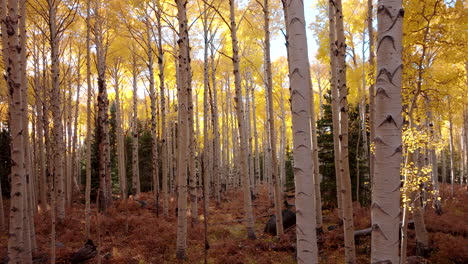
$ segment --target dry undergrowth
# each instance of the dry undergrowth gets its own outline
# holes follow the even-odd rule
[[[148,203],[143,209],[138,202],[129,199],[127,207],[124,202],[116,200],[106,215],[99,215],[101,242],[100,252],[103,257],[103,263],[178,263],[175,257],[176,225],[175,208],[176,204],[174,196],[170,202],[170,217],[156,216],[152,195],[148,193],[141,196],[139,200],[144,200]],[[264,224],[273,212],[273,208],[269,201],[267,189],[262,188],[258,199],[253,201],[256,222],[257,240],[253,241],[246,238],[245,229],[242,221],[243,215],[243,204],[240,191],[233,190],[226,193],[221,204],[217,206],[214,201],[210,201],[210,210],[208,235],[210,246],[208,253],[208,263],[238,264],[249,263],[279,263],[284,264],[295,263],[294,252],[295,241],[294,228],[288,230],[281,240],[263,233]],[[429,259],[430,263],[448,264],[453,263],[468,263],[468,224],[466,220],[468,209],[468,195],[465,188],[457,189],[456,198],[443,200],[444,215],[437,216],[429,205],[426,210],[426,223],[431,236],[432,253]],[[71,253],[82,247],[85,241],[84,232],[84,204],[80,201],[76,201],[72,209],[68,209],[66,220],[57,225],[57,255],[58,263],[67,263]],[[329,230],[329,226],[336,226],[338,219],[336,212],[324,211],[324,233],[318,237],[321,263],[343,263],[344,259],[343,237],[341,227]],[[199,224],[192,224],[189,219],[188,232],[188,259],[183,263],[204,263],[204,235],[202,202],[199,202]],[[36,219],[37,241],[41,257],[46,255],[50,248],[49,236],[50,222],[47,214],[39,214]],[[356,250],[359,263],[369,263],[370,247],[370,237],[361,237],[356,240]],[[363,229],[370,226],[370,216],[369,209],[355,205],[355,229]],[[98,244],[96,211],[93,206],[91,239]],[[0,256],[6,256],[7,232],[3,231],[0,237]],[[414,233],[410,232],[409,255],[414,254]],[[444,197],[448,197],[449,192],[444,192]],[[124,229],[128,221],[128,232]],[[98,263],[95,258],[90,263]],[[128,220],[125,215],[128,207]]]

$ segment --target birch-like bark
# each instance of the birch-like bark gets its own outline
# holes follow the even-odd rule
[[[7,83],[9,99],[9,113],[11,141],[10,149],[11,153],[11,192],[12,194],[10,202],[8,247],[8,256],[10,263],[23,263],[24,260],[32,262],[32,258],[24,259],[29,255],[26,251],[24,237],[24,214],[26,190],[25,177],[26,177],[23,140],[22,133],[23,125],[22,121],[24,109],[21,104],[22,98],[22,71],[25,71],[24,65],[21,61],[21,49],[17,49],[21,45],[19,35],[20,30],[18,21],[20,16],[19,3],[11,0],[12,1],[1,1],[1,9],[2,49],[6,83]]]
[[[375,159],[373,181],[371,216],[372,222],[371,263],[376,263],[386,261],[393,263],[399,263],[398,249],[400,218],[400,168],[402,149],[401,129],[403,122],[401,114],[402,110],[401,97],[402,63],[402,33],[403,11],[401,0],[379,0],[378,11],[377,64],[375,103],[375,115],[374,119],[375,129],[375,136],[372,140],[375,146]]]
[[[176,252],[176,256],[179,260],[186,258],[187,222],[187,182],[188,150],[188,117],[189,111],[188,100],[191,90],[191,78],[190,55],[188,29],[186,10],[187,0],[176,0],[177,8],[178,11],[177,16],[179,23],[179,38],[178,42],[179,46],[178,73],[179,80],[178,85],[178,134],[177,138],[178,142],[178,178],[177,184],[178,198],[177,235]]]
[[[103,25],[104,21],[99,12],[100,6],[100,0],[96,0],[94,11],[96,19],[94,26],[95,30],[94,31],[96,54],[98,95],[97,102],[98,109],[96,141],[98,142],[99,176],[100,187],[99,190],[99,198],[101,199],[99,202],[101,212],[106,212],[111,200],[111,194],[110,161],[109,127],[108,107],[109,103],[107,92],[106,75],[106,64],[107,46],[104,42],[103,29]]]
[[[265,54],[265,59],[266,87],[269,105],[268,103],[269,120],[268,118],[270,132],[270,136],[269,140],[271,149],[272,167],[272,175],[274,187],[274,198],[276,221],[276,231],[278,238],[284,233],[283,226],[283,221],[281,209],[282,205],[281,186],[277,157],[276,134],[273,98],[273,85],[271,64],[270,45],[270,22],[269,18],[270,14],[269,5],[269,0],[264,0],[263,9],[264,14]]]
[[[49,14],[49,28],[50,34],[49,38],[51,62],[52,89],[51,96],[51,108],[53,119],[53,126],[52,130],[54,142],[53,154],[54,160],[54,175],[56,183],[55,190],[56,188],[57,202],[57,216],[60,220],[64,220],[65,216],[65,201],[63,157],[64,149],[63,135],[62,112],[61,106],[62,104],[62,98],[60,88],[59,67],[60,63],[59,58],[59,41],[57,31],[57,22],[56,15],[58,3],[56,1],[48,0]]]
[[[230,32],[232,43],[232,48],[233,58],[232,56],[235,88],[236,97],[234,97],[237,119],[240,141],[240,168],[241,172],[245,215],[245,222],[247,230],[247,235],[249,239],[256,239],[251,196],[250,191],[250,183],[247,168],[247,141],[244,122],[244,114],[241,84],[240,67],[240,61],[237,34],[237,24],[235,18],[235,4],[234,0],[229,0],[230,12]]]
[[[157,48],[158,52],[157,57],[159,73],[158,73],[160,84],[160,95],[161,117],[161,133],[162,139],[161,146],[162,154],[161,152],[162,172],[162,181],[163,203],[163,215],[168,217],[168,198],[167,181],[169,176],[168,173],[168,161],[167,140],[168,138],[166,124],[166,111],[165,90],[164,59],[164,52],[162,42],[162,34],[161,15],[162,11],[161,4],[159,0],[156,1],[157,9],[156,16],[157,34],[158,38],[157,43]]]
[[[120,82],[121,84],[120,75],[120,60],[114,66],[111,72],[112,77],[114,81],[115,96],[116,118],[116,127],[117,141],[118,175],[120,191],[122,199],[126,199],[126,179],[125,156],[125,148],[123,131],[122,124],[122,118],[120,100]]]
[[[330,88],[332,92],[332,118],[333,132],[334,152],[335,174],[337,195],[337,199],[338,213],[340,220],[343,220],[343,212],[341,186],[342,185],[341,158],[341,153],[339,136],[340,132],[339,112],[338,105],[338,89],[336,81],[337,79],[337,73],[336,68],[337,64],[335,43],[336,39],[335,28],[336,30],[335,21],[335,7],[334,9],[335,2],[331,0],[329,2],[329,28],[330,50],[330,72],[331,70]]]
[[[306,23],[304,15],[304,6],[302,1],[296,0],[288,0],[286,4],[287,20],[286,22],[288,31],[287,35],[288,51],[289,74],[291,90],[291,97],[293,133],[293,150],[295,182],[296,212],[297,258],[298,263],[318,263],[318,253],[316,231],[315,189],[314,186],[312,157],[312,145],[310,133],[310,93],[311,89],[310,84],[310,71],[308,59],[306,29],[305,31]]]
[[[449,113],[449,141],[450,161],[450,172],[451,192],[451,197],[455,196],[454,195],[455,174],[454,161],[454,145],[453,126],[452,113]],[[450,106],[450,96],[448,101],[449,103]]]
[[[212,100],[212,120],[211,118],[213,129],[213,169],[215,184],[215,198],[217,203],[220,204],[221,200],[221,171],[220,158],[221,152],[219,128],[218,109],[218,99],[216,81],[216,69],[214,56],[215,52],[214,46],[211,42],[210,49],[211,72],[212,90],[213,95]],[[212,42],[214,36],[212,32],[210,38]]]
[[[91,36],[90,13],[90,8],[91,0],[87,0],[86,21],[86,69],[87,91],[87,106],[86,145],[86,171],[85,194],[85,234],[87,239],[91,238],[90,237],[90,220],[91,212],[90,205],[91,183],[91,135],[92,131],[91,122],[91,94],[92,90],[91,75],[91,67],[90,48],[91,50],[90,41]]]
[[[346,63],[345,58],[346,52],[346,48],[343,23],[342,2],[341,0],[335,0],[335,9],[337,45],[336,49],[337,59],[337,81],[336,85],[339,92],[340,131],[339,135],[340,143],[340,159],[341,181],[342,207],[344,229],[345,251],[345,263],[356,263],[355,245],[354,236],[354,226],[353,215],[352,196],[351,181],[349,168],[348,131],[348,103],[347,101],[348,91],[346,79]]]
[[[132,54],[132,73],[133,99],[132,138],[132,188],[131,193],[134,195],[139,196],[141,191],[140,185],[139,166],[139,158],[138,154],[139,144],[138,119],[138,97],[137,92],[138,86],[137,81],[138,83],[138,70],[136,54]]]
[[[318,153],[319,152],[318,145],[317,136],[316,117],[315,112],[314,91],[312,81],[310,85],[311,89],[310,96],[311,94],[310,114],[311,132],[312,140],[311,138],[312,146],[312,156],[314,180],[316,211],[316,225],[317,223],[316,229],[321,232],[323,223],[322,212],[322,207],[320,185],[320,174],[319,169],[320,167]]]

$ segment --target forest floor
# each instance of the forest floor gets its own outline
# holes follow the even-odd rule
[[[175,198],[170,199],[170,217],[156,216],[151,193],[141,194],[140,201],[145,200],[148,204],[143,207],[136,201],[129,198],[127,207],[123,201],[116,200],[106,215],[99,215],[100,226],[97,230],[96,210],[93,206],[91,238],[98,245],[98,234],[100,234],[100,255],[104,257],[102,263],[178,263],[175,258],[176,231]],[[263,232],[265,224],[273,213],[273,207],[269,200],[266,188],[261,188],[259,197],[253,201],[255,215],[257,240],[247,240],[243,221],[243,205],[241,192],[237,190],[227,192],[222,203],[217,206],[214,201],[210,201],[210,216],[208,222],[208,237],[210,246],[207,257],[209,263],[235,264],[254,263],[295,263],[295,231],[294,227],[287,230],[285,235],[280,239]],[[454,198],[442,199],[443,213],[440,217],[429,204],[426,208],[426,226],[430,234],[432,252],[427,258],[415,263],[468,263],[468,193],[466,188],[458,188]],[[84,228],[85,224],[84,213],[84,204],[77,200],[72,207],[68,210],[66,220],[57,224],[57,263],[69,263],[69,256],[83,246],[85,241]],[[344,263],[344,254],[342,228],[337,228],[338,218],[335,212],[324,210],[324,231],[318,238],[320,263]],[[191,224],[189,216],[187,247],[187,260],[181,263],[204,263],[204,230],[202,201],[199,205],[200,215],[198,224]],[[37,263],[48,263],[50,224],[49,215],[42,213],[35,218],[37,239],[39,251]],[[354,221],[356,231],[370,227],[370,209],[355,204]],[[369,263],[370,253],[370,236],[356,238],[356,250],[358,263]],[[7,248],[7,232],[2,230],[0,238],[0,256],[6,256]],[[414,230],[409,230],[408,256],[414,255],[415,242]],[[442,197],[449,197],[449,189],[445,185],[442,192]],[[96,258],[87,263],[98,263]],[[128,232],[124,229],[128,220]]]

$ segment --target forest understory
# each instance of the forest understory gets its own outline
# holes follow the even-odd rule
[[[189,213],[187,261],[178,261],[175,257],[176,229],[176,197],[172,196],[170,200],[170,216],[166,218],[162,216],[162,207],[158,218],[152,193],[144,193],[137,199],[129,198],[127,203],[119,199],[114,201],[106,214],[98,214],[93,203],[91,238],[98,249],[102,263],[204,263],[205,258],[204,243],[204,218],[201,200],[198,223],[192,223]],[[288,228],[280,239],[263,232],[265,224],[274,212],[274,207],[268,196],[268,188],[263,186],[259,188],[258,198],[253,201],[257,236],[257,240],[250,240],[246,238],[243,220],[243,204],[241,199],[237,199],[241,194],[242,190],[231,190],[226,192],[220,205],[216,205],[214,199],[210,200],[210,214],[208,220],[208,238],[209,246],[207,258],[208,263],[238,264],[251,263],[279,263],[284,264],[295,263],[295,227]],[[431,251],[426,258],[408,257],[408,263],[460,264],[468,263],[468,224],[466,217],[468,210],[468,193],[466,187],[455,186],[455,198],[442,198],[443,214],[438,216],[432,207],[432,203],[428,201],[425,211],[426,227],[429,232]],[[74,202],[74,206],[68,209],[65,221],[57,223],[57,238],[56,243],[57,263],[69,263],[72,254],[82,248],[85,242],[84,201],[83,197]],[[318,236],[319,255],[320,263],[344,263],[344,250],[343,231],[336,211],[331,208],[323,208],[324,231]],[[41,212],[35,218],[37,239],[39,251],[34,258],[34,263],[48,263],[50,248],[50,218],[48,213]],[[370,235],[356,237],[356,253],[358,263],[369,263],[370,253]],[[354,203],[354,221],[356,230],[370,228],[370,207],[362,207]],[[408,256],[415,256],[415,231],[409,227]],[[6,256],[8,235],[4,229],[0,237],[0,256]],[[450,185],[441,185],[441,197],[450,197]],[[85,263],[99,263],[97,257]],[[9,204],[6,200],[4,207],[8,208]],[[294,200],[289,200],[288,203],[294,204]],[[125,231],[128,222],[128,232]]]

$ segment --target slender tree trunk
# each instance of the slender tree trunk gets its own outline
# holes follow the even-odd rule
[[[323,222],[322,215],[322,207],[320,185],[320,174],[319,170],[320,166],[319,162],[318,151],[317,131],[316,124],[315,106],[314,97],[314,93],[312,81],[310,85],[311,89],[311,94],[310,114],[311,132],[312,140],[311,138],[312,146],[312,156],[314,178],[315,198],[316,208],[315,206],[316,212],[316,222],[317,226],[316,228],[320,233],[322,230],[322,226]]]
[[[335,0],[335,9],[337,44],[336,50],[337,58],[337,81],[336,85],[339,92],[340,130],[339,136],[341,149],[340,154],[341,186],[343,215],[345,246],[345,263],[356,263],[354,232],[352,197],[351,182],[349,167],[348,132],[348,105],[347,101],[348,91],[346,80],[346,63],[345,58],[346,52],[346,48],[343,24],[343,17],[341,0]]]
[[[99,196],[101,200],[99,202],[101,212],[106,212],[109,205],[110,205],[112,192],[111,191],[110,164],[109,124],[108,110],[109,102],[107,93],[106,74],[106,58],[107,48],[105,45],[102,34],[103,30],[102,25],[104,21],[99,12],[99,1],[95,1],[96,5],[94,11],[96,18],[97,18],[94,25],[95,31],[94,35],[95,39],[96,54],[97,74],[98,96],[97,101],[98,111],[96,140],[98,143],[99,177],[100,181]]]
[[[91,210],[90,205],[91,183],[91,137],[92,133],[91,120],[91,96],[92,91],[91,74],[91,60],[90,55],[91,51],[90,40],[91,36],[90,13],[90,8],[91,0],[87,0],[86,23],[87,27],[86,38],[86,68],[87,90],[87,106],[86,147],[86,172],[85,195],[85,230],[86,238],[89,239],[90,237],[90,222]]]
[[[52,103],[51,107],[53,119],[53,128],[52,130],[54,142],[53,154],[54,158],[54,172],[56,183],[55,187],[57,196],[57,216],[60,220],[64,220],[65,216],[65,201],[63,157],[64,149],[63,135],[62,112],[61,106],[62,104],[62,98],[59,85],[60,85],[59,70],[59,41],[57,33],[57,22],[56,17],[57,7],[57,3],[51,0],[48,0],[49,8],[49,24],[50,36],[49,41],[50,43],[52,87],[51,101]]]
[[[161,117],[161,134],[162,138],[161,147],[162,153],[161,157],[162,167],[162,181],[163,203],[163,215],[167,217],[168,215],[168,199],[167,180],[169,176],[168,173],[168,164],[167,159],[169,158],[167,150],[167,140],[168,138],[166,124],[166,111],[165,90],[164,59],[164,54],[162,42],[162,35],[161,16],[162,10],[161,5],[159,0],[156,1],[157,9],[156,16],[157,30],[157,34],[158,38],[157,42],[158,56],[157,55],[159,73],[160,89],[160,95]]]
[[[138,118],[138,97],[137,93],[138,83],[137,85],[138,80],[138,76],[137,61],[136,54],[132,54],[132,75],[133,97],[133,120],[132,125],[133,123],[132,130],[132,189],[131,193],[134,195],[139,196],[141,191],[140,185],[139,166],[139,158],[138,154],[139,146]]]
[[[310,132],[310,93],[311,89],[310,84],[310,71],[308,59],[306,31],[305,29],[304,6],[302,1],[294,0],[288,0],[286,6],[286,10],[288,18],[286,22],[288,31],[287,35],[288,49],[289,74],[291,90],[292,122],[293,126],[294,161],[296,209],[297,263],[318,263],[318,253],[316,231],[316,219],[314,177],[313,172],[314,168],[311,162],[313,158],[311,137]]]
[[[452,115],[453,114],[449,113],[449,141],[450,161],[450,170],[451,190],[451,197],[454,197],[454,191],[455,177],[454,158],[454,147],[453,130],[453,126]],[[449,106],[450,104],[450,97],[449,99]]]
[[[11,195],[10,205],[9,224],[8,251],[8,256],[10,263],[24,263],[23,261],[33,262],[31,258],[27,259],[31,254],[26,252],[23,226],[25,217],[24,213],[26,192],[26,177],[24,148],[22,132],[23,126],[22,120],[24,108],[22,106],[22,91],[24,91],[22,79],[22,71],[25,71],[26,62],[22,62],[21,49],[16,48],[21,44],[18,32],[23,32],[18,23],[21,13],[19,10],[19,3],[15,1],[8,1],[1,1],[1,9],[2,49],[6,81],[8,89],[9,101],[9,115],[11,142],[10,148],[11,154]]]
[[[402,32],[403,12],[401,0],[379,1],[378,22],[377,75],[375,84],[377,88],[375,96],[375,116],[373,121],[375,125],[375,135],[372,139],[375,146],[375,158],[373,182],[371,216],[373,229],[372,234],[371,263],[386,261],[393,263],[399,263],[398,249],[400,212],[400,169],[402,146],[401,129],[403,121],[401,116],[402,108],[401,103],[402,55]]]
[[[122,199],[126,199],[126,179],[125,156],[125,148],[123,131],[122,124],[122,119],[120,101],[120,87],[119,65],[115,67],[113,74],[115,94],[116,119],[117,148],[118,168],[118,175],[120,191]]]
[[[263,8],[264,14],[264,23],[265,45],[265,57],[266,87],[268,99],[268,111],[269,113],[268,117],[269,129],[269,140],[271,149],[272,167],[272,176],[274,183],[274,198],[276,221],[276,231],[278,238],[284,233],[283,226],[283,221],[281,209],[282,205],[281,190],[281,184],[277,159],[276,132],[274,119],[273,88],[272,71],[271,67],[270,48],[270,22],[269,18],[270,14],[269,5],[269,0],[264,0]]]
[[[247,164],[247,140],[245,131],[243,102],[241,85],[240,66],[240,61],[238,44],[237,33],[237,24],[235,20],[235,4],[234,0],[229,0],[230,10],[230,30],[232,42],[232,46],[233,58],[232,56],[235,88],[235,92],[236,94],[234,99],[236,104],[236,111],[238,127],[240,139],[240,165],[243,188],[244,207],[246,220],[247,235],[249,239],[256,239],[252,203],[250,192],[250,182],[248,177]]]
[[[178,180],[177,184],[178,188],[178,206],[177,229],[177,234],[176,257],[179,259],[186,259],[187,221],[187,192],[188,140],[188,131],[189,133],[188,120],[189,108],[188,103],[191,90],[190,86],[191,74],[189,41],[187,20],[186,11],[187,0],[176,0],[178,13],[177,15],[179,23],[179,38],[178,42],[179,46],[178,74],[179,78],[178,87],[178,145]]]
[[[221,176],[220,157],[221,153],[220,144],[219,125],[218,112],[218,99],[216,81],[216,69],[214,56],[215,52],[213,44],[211,44],[211,73],[213,98],[212,103],[212,120],[211,118],[213,129],[213,170],[215,182],[215,195],[216,201],[219,205],[221,201],[221,182],[220,180]],[[213,39],[214,35],[212,34],[210,38]]]
[[[340,220],[343,220],[343,209],[342,202],[343,200],[341,191],[342,187],[341,164],[341,155],[339,135],[340,133],[339,110],[338,107],[338,89],[336,81],[337,79],[337,73],[336,69],[337,63],[335,52],[335,42],[336,38],[335,33],[335,15],[334,0],[329,0],[329,28],[330,50],[330,62],[331,76],[330,85],[332,93],[332,112],[333,132],[334,152],[335,174],[337,195],[337,199],[338,213]]]

